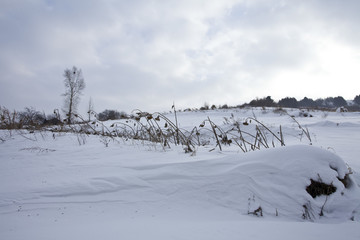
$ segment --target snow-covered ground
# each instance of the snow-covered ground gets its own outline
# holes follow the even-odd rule
[[[200,239],[208,240],[230,239],[360,239],[360,158],[360,113],[340,113],[310,112],[313,117],[299,117],[299,110],[287,110],[303,126],[309,127],[313,146],[309,146],[309,142],[298,135],[298,127],[290,117],[269,110],[253,109],[230,109],[204,112],[178,112],[178,120],[181,128],[189,129],[201,123],[208,117],[221,127],[226,117],[243,121],[247,117],[255,116],[269,127],[282,127],[286,146],[245,153],[235,146],[224,147],[223,151],[213,150],[214,146],[197,147],[195,154],[185,154],[181,146],[172,146],[164,151],[162,147],[148,142],[118,140],[109,142],[107,148],[99,136],[82,136],[66,133],[40,133],[34,134],[0,131],[0,239],[8,240],[19,239]],[[310,179],[335,186],[337,190],[328,196],[323,195],[313,198],[305,189],[312,183]],[[174,119],[174,114],[166,114],[169,118]]]

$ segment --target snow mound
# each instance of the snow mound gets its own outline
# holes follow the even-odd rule
[[[283,148],[273,149],[248,154],[245,158],[239,159],[233,156],[219,161],[232,161],[235,165],[231,170],[224,172],[212,186],[212,195],[218,202],[222,202],[243,212],[246,210],[248,214],[284,216],[295,218],[301,218],[309,220],[316,220],[321,218],[342,219],[359,219],[360,200],[359,188],[351,174],[351,170],[347,166],[339,157],[328,151],[309,146],[292,146]],[[311,192],[311,188],[316,191]]]
[[[267,150],[240,155],[234,155],[214,160],[202,161],[191,163],[181,163],[158,166],[148,170],[141,178],[144,179],[158,191],[168,196],[172,195],[172,199],[181,199],[185,202],[189,199],[197,199],[201,201],[209,201],[217,205],[238,211],[239,213],[260,216],[281,216],[296,219],[303,219],[313,221],[320,219],[336,219],[345,221],[359,219],[360,201],[360,193],[357,184],[351,175],[351,171],[339,157],[328,151],[314,147],[301,145]],[[319,186],[326,189],[315,189]]]

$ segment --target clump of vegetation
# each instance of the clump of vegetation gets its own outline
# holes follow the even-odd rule
[[[305,220],[313,220],[315,217],[314,210],[313,210],[310,202],[308,202],[301,207],[303,207],[303,211],[302,218]]]
[[[127,113],[123,112],[120,112],[116,110],[104,110],[104,111],[100,113],[97,115],[97,119],[101,121],[114,120],[125,119],[129,119],[130,117]]]
[[[307,185],[306,191],[314,198],[315,198],[318,196],[325,195],[329,195],[335,192],[337,188],[331,184],[328,184],[324,183],[321,181],[311,179],[311,183],[308,187]]]
[[[62,124],[62,123],[58,115],[57,117],[56,111],[54,111],[54,115],[45,116],[45,113],[41,113],[41,112],[32,107],[27,107],[22,111],[11,111],[4,107],[0,107],[0,129],[9,129],[7,130],[18,129],[39,130],[45,126],[54,125],[58,125]]]
[[[259,207],[253,211],[248,211],[248,214],[251,215],[257,216],[259,217],[263,217],[263,211],[261,207],[261,206]]]
[[[0,106],[0,129],[16,129],[21,127],[18,122],[17,119],[17,113],[15,110],[12,112],[6,108]]]
[[[151,113],[135,110],[132,116],[113,110],[106,110],[97,115],[93,110],[89,113],[96,117],[91,121],[83,119],[79,114],[71,114],[72,124],[63,124],[58,111],[54,111],[51,119],[49,120],[42,114],[31,108],[26,109],[21,115],[16,112],[12,113],[5,108],[1,108],[1,121],[0,126],[5,129],[19,129],[46,130],[54,133],[59,132],[71,132],[77,134],[80,145],[85,143],[85,135],[97,135],[105,138],[107,141],[101,140],[107,147],[111,139],[119,138],[126,141],[130,139],[134,140],[147,141],[160,144],[164,149],[169,148],[173,145],[182,145],[185,152],[190,153],[195,151],[196,147],[205,146],[214,146],[210,151],[215,150],[217,147],[221,152],[225,146],[237,146],[244,152],[259,150],[263,148],[267,148],[281,146],[285,146],[285,141],[281,125],[277,128],[269,127],[257,119],[256,116],[243,119],[235,119],[233,113],[230,118],[225,118],[223,123],[220,127],[208,117],[197,126],[195,126],[191,129],[184,129],[179,127],[177,116],[177,111],[173,104],[174,116],[174,120],[159,112]],[[310,134],[307,128],[304,128],[293,118],[298,125],[302,135],[307,136],[311,145]],[[113,123],[109,126],[105,125],[103,121],[110,119],[119,121]],[[50,126],[53,121],[56,125]],[[26,128],[23,123],[27,122]]]
[[[262,148],[267,148],[279,146],[285,146],[281,125],[277,131],[274,131],[255,118],[250,117],[242,121],[235,119],[233,114],[229,119],[225,118],[224,126],[221,127],[214,123],[209,117],[202,122],[198,127],[196,126],[189,130],[179,128],[175,107],[173,105],[175,120],[171,121],[168,117],[161,113],[153,113],[143,112],[139,110],[134,111],[135,118],[113,123],[110,127],[106,134],[113,137],[121,137],[127,139],[144,140],[159,143],[165,148],[170,146],[170,144],[183,145],[185,152],[194,152],[196,146],[201,146],[214,144],[214,150],[217,146],[221,152],[224,146],[236,145],[244,152],[258,150]]]

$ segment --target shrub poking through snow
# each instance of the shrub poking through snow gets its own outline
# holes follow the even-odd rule
[[[312,203],[308,202],[301,207],[303,207],[303,211],[302,218],[305,220],[311,220],[315,219],[315,214],[314,216],[313,210],[311,206],[311,204]]]
[[[307,185],[306,191],[314,198],[315,198],[318,196],[325,195],[329,195],[335,192],[337,188],[331,184],[330,185],[322,182],[320,181],[316,181],[312,179],[311,178],[311,183],[308,187]]]
[[[248,214],[251,215],[258,216],[259,217],[263,217],[263,212],[261,206],[259,207],[253,211],[250,212],[249,210]]]

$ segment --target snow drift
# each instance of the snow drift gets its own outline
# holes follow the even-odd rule
[[[241,214],[251,214],[259,216],[284,216],[296,219],[316,220],[321,217],[341,220],[358,219],[359,215],[360,197],[358,186],[351,175],[351,171],[339,157],[328,151],[308,146],[290,146],[276,149],[272,149],[240,155],[233,155],[214,160],[135,167],[133,176],[138,179],[125,184],[129,187],[137,185],[134,190],[139,191],[139,187],[151,188],[152,192],[163,196],[161,200],[171,202],[180,201],[185,205],[188,200],[208,201],[213,204],[232,209]],[[306,189],[314,182],[321,183],[326,187],[331,186],[335,191],[325,194],[319,191],[318,196],[313,196]]]
[[[188,157],[184,154],[141,151],[134,155],[134,148],[109,151],[102,157],[95,154],[102,151],[101,145],[89,143],[83,146],[89,149],[80,151],[64,136],[55,141],[47,141],[49,149],[62,145],[69,155],[55,150],[33,155],[30,159],[21,151],[25,158],[18,157],[8,161],[3,160],[2,182],[8,183],[0,187],[1,199],[0,203],[1,211],[15,210],[14,203],[25,205],[116,201],[131,204],[143,204],[154,202],[162,208],[158,210],[167,214],[164,208],[175,205],[185,209],[192,205],[205,205],[213,209],[224,209],[240,215],[247,215],[283,217],[298,220],[334,219],[342,221],[359,219],[360,197],[359,187],[352,176],[351,171],[339,157],[329,151],[314,147],[302,145],[285,147],[241,154],[232,152],[225,156],[221,154],[212,154],[212,159],[203,159],[199,157]],[[315,189],[320,186],[326,189]]]

